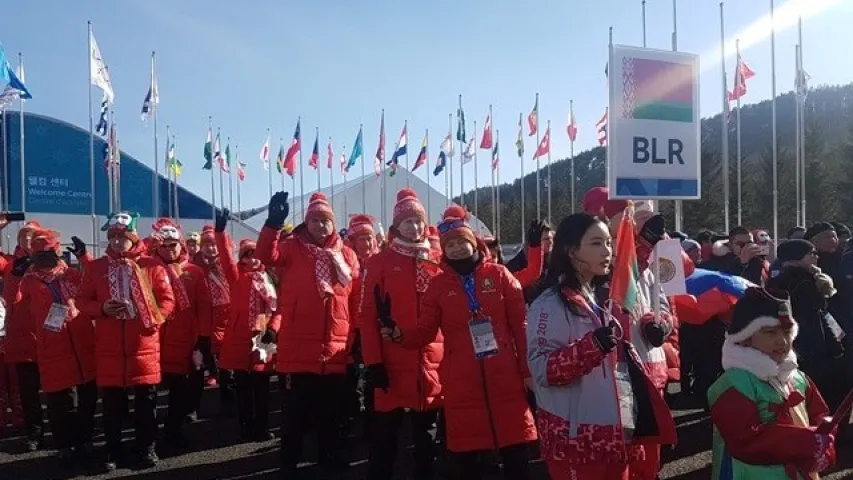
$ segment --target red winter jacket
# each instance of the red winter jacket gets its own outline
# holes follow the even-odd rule
[[[91,319],[81,314],[67,318],[60,331],[56,332],[42,328],[53,303],[74,304],[67,291],[62,288],[59,281],[52,281],[53,290],[38,276],[27,274],[20,281],[18,300],[14,306],[15,321],[28,322],[35,333],[38,363],[42,390],[47,393],[58,391],[95,380],[95,332]],[[81,282],[81,272],[67,266],[62,279],[72,290],[78,288]],[[54,290],[59,298],[54,297]]]
[[[20,283],[23,277],[12,275],[14,261],[18,258],[27,255],[20,247],[16,247],[14,255],[2,254],[3,262],[2,266],[3,280],[3,297],[7,306],[6,341],[6,363],[10,364],[36,361],[36,331],[32,322],[26,321],[25,317],[14,318],[14,306],[18,297]]]
[[[389,247],[368,260],[364,285],[359,324],[361,333],[362,351],[365,365],[384,364],[389,376],[389,387],[387,393],[379,389],[375,390],[375,410],[380,411],[389,411],[400,408],[408,408],[418,410],[437,408],[441,393],[441,386],[438,370],[444,353],[443,338],[440,332],[419,350],[407,349],[381,338],[379,331],[380,326],[373,289],[378,286],[383,297],[390,294],[393,319],[403,331],[418,327],[421,311],[422,294],[416,291],[416,262],[423,262],[431,278],[441,273],[438,265],[398,253]]]
[[[467,295],[463,287],[460,276],[448,267],[432,280],[423,300],[420,324],[417,328],[402,329],[404,346],[422,346],[433,340],[440,328],[444,336],[445,355],[440,369],[447,425],[448,450],[458,452],[494,449],[536,440],[537,434],[532,415],[528,407],[524,379],[530,376],[526,356],[526,308],[520,284],[505,267],[485,260],[477,266],[475,272],[475,294],[483,316],[490,318],[498,349],[495,355],[479,360],[475,356],[469,325],[472,316]]]
[[[203,276],[205,280],[205,287],[199,299],[199,311],[196,330],[199,337],[211,337],[211,346],[214,353],[219,352],[230,315],[230,304],[218,305],[214,306],[210,282],[212,281],[210,273],[211,267],[206,264],[199,252],[194,262],[203,272]],[[223,276],[221,280],[226,289],[230,284],[229,271],[222,271]],[[223,256],[230,255],[232,250],[219,250],[220,264]],[[234,297],[229,293],[229,297],[232,301]]]
[[[179,310],[178,295],[175,291],[178,287],[172,285],[175,298],[175,308],[160,329],[160,362],[163,373],[184,375],[190,373],[192,366],[192,354],[197,341],[198,318],[201,313],[201,303],[199,299],[205,295],[207,290],[204,272],[201,268],[186,261],[179,261],[174,264],[164,266],[177,270],[189,303],[189,307]]]
[[[350,295],[354,294],[351,283],[345,286],[336,281],[333,285],[333,294],[324,298],[319,295],[316,279],[314,258],[305,243],[307,234],[298,228],[293,235],[282,243],[277,242],[280,230],[264,227],[259,235],[255,257],[268,268],[283,267],[284,274],[278,284],[278,311],[281,315],[281,324],[278,336],[276,372],[285,373],[344,374],[348,363],[348,338],[350,334]],[[354,280],[358,278],[359,268],[355,253],[348,247],[343,246],[341,252],[352,273]],[[329,242],[340,240],[335,232]]]
[[[95,351],[97,368],[97,384],[102,387],[128,387],[138,385],[152,385],[160,383],[161,378],[160,355],[160,326],[155,325],[147,329],[139,319],[126,320],[105,316],[102,311],[103,303],[112,298],[108,277],[110,258],[106,256],[95,260],[86,265],[82,283],[76,298],[76,306],[84,313],[94,319],[96,335]],[[174,309],[174,298],[168,275],[162,262],[154,258],[139,255],[135,260],[146,279],[163,319],[168,318]]]

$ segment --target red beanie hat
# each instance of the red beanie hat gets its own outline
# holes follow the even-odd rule
[[[168,240],[173,241],[180,241],[183,239],[183,235],[180,226],[174,222],[174,220],[170,218],[159,218],[152,226],[154,236],[160,241],[164,241]]]
[[[321,218],[334,221],[335,215],[325,195],[319,192],[315,192],[310,198],[309,205],[305,213],[305,219],[316,218]]]
[[[204,225],[201,233],[200,244],[202,245],[208,243],[215,243],[216,239],[215,238],[215,231],[213,225]]]
[[[351,217],[349,225],[347,229],[347,237],[351,239],[363,235],[375,235],[373,224],[373,218],[368,215],[361,214],[359,215],[355,215]]]
[[[238,258],[242,259],[242,258],[256,250],[256,242],[250,239],[244,239],[239,242]]]
[[[404,219],[415,216],[426,221],[426,212],[415,191],[410,188],[402,188],[397,194],[397,201],[394,207],[393,214],[393,226],[397,227]]]
[[[443,220],[438,226],[438,230],[440,237],[440,243],[443,250],[447,243],[450,239],[460,238],[466,240],[476,249],[477,245],[476,237],[467,222],[467,213],[464,208],[454,203],[446,209],[443,216]]]
[[[33,228],[33,237],[31,241],[31,249],[33,252],[58,251],[60,247],[60,240],[59,233],[54,231],[44,229],[40,228]]]
[[[582,200],[582,207],[584,212],[594,216],[599,217],[603,214],[602,210],[609,197],[609,193],[607,188],[603,186],[596,186],[586,192]]]

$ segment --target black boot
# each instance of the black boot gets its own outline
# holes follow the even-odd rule
[[[150,446],[143,448],[140,453],[139,464],[140,468],[152,468],[156,466],[159,462],[159,458],[156,453],[154,445],[150,445]]]

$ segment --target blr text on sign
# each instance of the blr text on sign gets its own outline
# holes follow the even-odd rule
[[[612,46],[609,71],[610,96],[607,156],[608,160],[607,179],[609,189],[613,198],[636,199],[698,199],[701,195],[699,127],[699,57],[691,54],[621,46]]]

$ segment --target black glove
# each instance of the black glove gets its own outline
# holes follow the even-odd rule
[[[24,275],[32,263],[30,256],[23,256],[15,259],[12,269],[12,275],[16,277],[20,277]]]
[[[383,327],[392,329],[396,327],[396,323],[391,316],[391,299],[390,295],[386,293],[383,300],[378,284],[374,289],[374,299],[380,324]]]
[[[230,215],[230,211],[227,209],[223,209],[216,215],[215,222],[215,229],[214,227],[215,232],[224,232],[226,228]]]
[[[594,338],[599,348],[604,354],[608,354],[614,349],[617,344],[617,340],[614,333],[612,325],[608,325],[595,330],[593,333]]]
[[[654,322],[648,322],[643,327],[643,333],[648,343],[654,347],[659,347],[663,345],[667,335],[666,329],[661,324]]]
[[[656,214],[647,220],[640,231],[640,236],[653,248],[658,242],[664,238],[665,232],[665,218],[660,214]]]
[[[261,338],[261,343],[268,344],[276,343],[277,339],[277,332],[271,328],[267,328],[264,332]]]
[[[71,253],[76,257],[81,257],[85,255],[87,250],[86,249],[86,245],[79,237],[73,236],[71,238],[73,246],[69,247],[66,247],[66,250]]]
[[[368,380],[374,389],[381,389],[387,394],[390,382],[387,370],[383,364],[375,364],[367,366],[368,372]]]
[[[530,223],[526,233],[527,245],[534,248],[541,246],[541,240],[544,229],[545,230],[546,226],[544,222],[536,220],[532,220]]]
[[[281,191],[274,194],[271,198],[268,205],[268,216],[264,226],[278,230],[281,228],[289,213],[288,194],[289,193]]]

